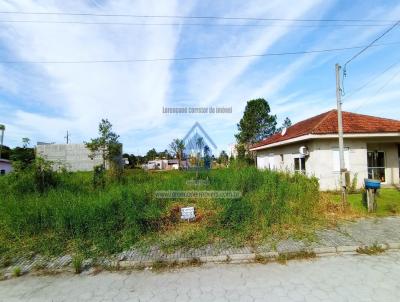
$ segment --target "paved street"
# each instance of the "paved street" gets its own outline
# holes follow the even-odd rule
[[[336,301],[366,301],[400,301],[400,252],[389,252],[384,254],[372,256],[361,255],[357,256],[338,256],[309,260],[291,261],[284,265],[276,263],[264,264],[231,264],[209,265],[156,273],[149,271],[121,272],[115,273],[105,272],[95,275],[78,276],[69,274],[42,277],[28,276],[0,282],[0,301],[161,301]]]

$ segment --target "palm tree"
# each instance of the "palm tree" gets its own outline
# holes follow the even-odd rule
[[[179,164],[179,168],[181,168],[181,161],[183,156],[183,152],[185,148],[185,145],[183,140],[176,138],[171,142],[170,147],[172,153],[175,154],[175,155],[178,160]]]

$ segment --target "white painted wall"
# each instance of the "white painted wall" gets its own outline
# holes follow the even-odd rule
[[[340,188],[340,173],[337,169],[338,144],[337,140],[332,139],[328,140],[316,140],[312,142],[312,151],[309,158],[310,170],[319,180],[321,190],[336,190]],[[367,155],[366,142],[354,140],[344,139],[344,146],[346,150],[345,159],[347,156],[346,167],[350,173],[350,181],[357,175],[357,187],[362,187],[364,178],[367,178]]]
[[[12,171],[12,166],[10,162],[4,162],[0,161],[0,170],[4,170],[6,174]]]
[[[316,139],[257,151],[257,166],[260,168],[268,168],[268,156],[273,154],[275,169],[291,172],[294,172],[294,159],[298,154],[299,147],[303,146],[307,146],[310,154],[306,158],[306,175],[318,177],[321,190],[336,190],[340,188],[339,178],[340,176],[337,170],[337,154],[338,143],[336,139]],[[399,139],[393,138],[344,138],[344,145],[346,149],[345,159],[350,175],[350,181],[357,175],[357,187],[361,188],[364,182],[364,178],[368,178],[367,161],[367,150],[377,150],[385,152],[385,164],[386,184],[399,184],[399,162],[398,149]],[[283,162],[281,159],[281,153],[283,156]]]

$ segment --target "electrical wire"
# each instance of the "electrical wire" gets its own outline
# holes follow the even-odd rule
[[[331,52],[343,51],[362,48],[366,46],[355,46],[351,47],[333,48],[327,49],[323,49],[295,51],[290,52],[268,53],[260,54],[238,55],[212,56],[191,57],[171,58],[164,58],[142,59],[119,59],[97,60],[78,60],[64,61],[52,60],[46,61],[24,60],[18,60],[0,61],[0,64],[82,64],[105,63],[123,63],[146,62],[169,61],[203,60],[214,59],[246,58],[251,57],[283,56],[290,55],[296,55],[309,54]],[[400,44],[400,41],[394,42],[377,44],[373,45],[374,47],[383,46],[389,45]]]
[[[383,83],[380,88],[378,88],[372,96],[376,96],[377,95],[389,85],[400,73],[400,69],[391,76],[388,80]],[[357,112],[364,104],[365,103],[361,104],[354,109],[352,110],[355,112]],[[372,97],[369,97],[366,102],[367,104],[369,101]]]
[[[398,25],[400,24],[400,20],[399,20],[395,23],[389,28],[379,36],[370,43],[364,48],[360,51],[354,55],[348,60],[346,62],[344,65],[344,72],[345,74],[346,67],[348,64],[364,52],[368,49],[375,43],[387,34],[392,30]]]
[[[343,96],[345,95],[344,80],[347,75],[347,65],[355,59],[364,52],[371,47],[379,40],[391,31],[398,25],[400,24],[400,20],[399,20],[396,22],[390,27],[366,46],[366,47],[362,49],[354,55],[348,60],[345,63],[343,67],[342,85],[341,94]]]
[[[72,21],[60,21],[38,20],[0,20],[0,23],[21,23],[44,24],[71,24],[94,25],[112,25],[135,26],[199,26],[222,27],[291,27],[306,28],[343,27],[347,27],[351,28],[358,27],[386,27],[386,24],[341,24],[314,24],[310,25],[304,24],[254,24],[214,23],[144,23],[122,22],[100,22]]]
[[[390,65],[376,76],[373,77],[362,85],[351,91],[347,94],[346,95],[343,99],[347,98],[362,90],[370,84],[375,81],[386,73],[394,67],[400,63],[400,60],[399,60],[394,63]]]
[[[19,11],[0,11],[0,14],[6,14],[13,15],[11,14],[22,15],[50,15],[73,16],[83,16],[106,17],[120,17],[143,18],[164,18],[187,19],[204,19],[227,20],[235,20],[258,21],[272,21],[295,22],[393,22],[398,20],[382,19],[310,19],[288,18],[270,18],[248,17],[235,17],[213,16],[194,16],[172,15],[149,15],[127,14],[109,14],[101,13],[79,12],[41,12]]]

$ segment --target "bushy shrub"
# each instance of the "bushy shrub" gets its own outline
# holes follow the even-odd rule
[[[96,188],[104,188],[105,184],[105,170],[103,166],[104,165],[96,165],[93,169],[93,187]]]
[[[6,177],[4,179],[13,192],[21,193],[38,192],[42,193],[48,189],[56,186],[59,182],[58,176],[57,172],[53,170],[52,166],[52,162],[45,160],[41,158],[36,158],[29,166],[22,165],[18,162],[14,162],[13,165],[14,169],[12,173]]]

